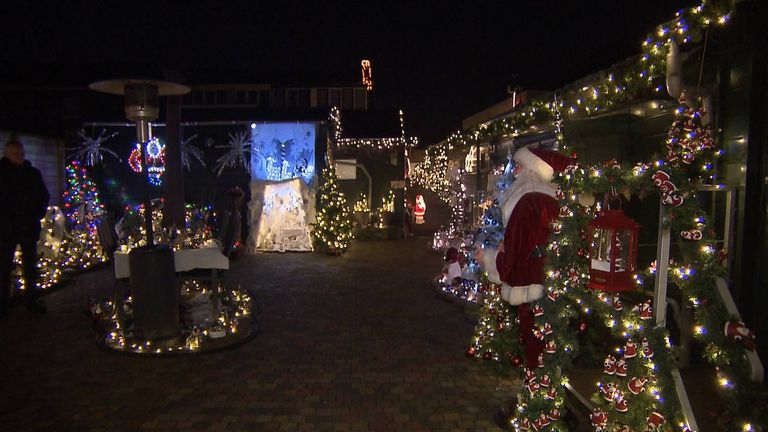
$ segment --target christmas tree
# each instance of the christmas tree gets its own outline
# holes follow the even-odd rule
[[[353,237],[352,230],[353,225],[351,210],[344,195],[339,189],[338,182],[334,168],[330,166],[321,172],[321,184],[318,191],[319,197],[317,219],[313,234],[316,246],[320,249],[332,254],[343,254],[349,246]]]
[[[79,161],[71,161],[66,167],[67,189],[63,195],[64,205],[64,213],[67,218],[69,232],[62,245],[61,252],[61,262],[63,267],[84,269],[106,260],[104,252],[99,241],[97,229],[104,211],[104,204],[100,201],[98,191],[95,184]]]

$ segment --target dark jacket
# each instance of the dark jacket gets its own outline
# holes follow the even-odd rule
[[[16,239],[32,237],[37,238],[40,232],[40,220],[45,216],[49,199],[49,194],[43,181],[40,171],[32,166],[30,162],[26,161],[19,167],[3,156],[0,160],[0,236],[7,239]]]

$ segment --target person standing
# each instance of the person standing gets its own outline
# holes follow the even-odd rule
[[[29,161],[25,160],[25,153],[23,144],[15,139],[5,143],[3,156],[0,160],[0,314],[6,314],[11,287],[11,276],[14,255],[17,245],[21,247],[24,280],[25,284],[25,303],[28,310],[37,313],[46,312],[46,308],[39,298],[37,263],[37,245],[41,228],[40,221],[46,212],[50,197],[39,170],[33,167]]]

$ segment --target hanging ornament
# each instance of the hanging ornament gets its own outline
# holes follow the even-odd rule
[[[590,414],[590,419],[592,426],[596,428],[600,428],[600,430],[606,426],[608,419],[607,415],[604,411],[600,409],[596,409],[593,413]]]
[[[627,359],[636,357],[637,353],[637,349],[636,346],[632,340],[633,339],[628,339],[624,349],[624,358],[628,358]]]
[[[623,305],[619,296],[617,295],[616,294],[613,298],[613,307],[615,311],[622,311],[623,307]]]
[[[541,386],[546,388],[550,387],[551,381],[551,380],[548,374],[544,374],[540,380],[540,382],[539,380]]]
[[[692,229],[688,230],[682,231],[681,232],[680,234],[683,239],[695,241],[701,240],[703,238],[703,234],[701,230],[697,229]]]
[[[647,339],[648,338],[643,338],[641,343],[642,347],[642,350],[644,357],[648,358],[652,358],[654,356],[654,352],[649,343]]]
[[[599,387],[601,395],[602,395],[603,399],[609,402],[613,401],[615,397],[616,393],[616,387],[614,383],[610,382]]]
[[[726,337],[731,338],[741,343],[746,348],[750,350],[754,350],[756,345],[754,340],[755,336],[753,331],[746,327],[743,322],[731,320],[726,322],[724,328],[724,333]]]
[[[648,380],[644,378],[632,377],[627,384],[628,389],[632,394],[636,395],[640,393],[645,390],[645,385]]]
[[[559,292],[555,290],[551,290],[553,291],[549,291],[548,296],[547,294],[548,299],[554,302],[556,302],[559,296]]]
[[[621,413],[626,413],[628,410],[628,404],[621,391],[617,390],[615,407],[616,411],[620,412]]]
[[[540,424],[540,428],[543,428],[549,426],[551,422],[547,416],[547,415],[543,413],[542,412],[537,420]]]
[[[560,418],[560,414],[558,409],[554,408],[553,408],[547,416],[549,420],[554,421],[558,421]]]
[[[519,420],[519,426],[521,430],[526,431],[530,430],[531,427],[530,422],[528,418],[523,417],[523,418]]]
[[[627,365],[624,359],[622,358],[621,358],[617,360],[616,365],[616,370],[615,372],[616,376],[622,377],[626,377],[627,375]]]
[[[616,360],[613,356],[609,355],[605,358],[604,365],[604,374],[609,375],[614,375],[616,371]]]
[[[587,328],[587,323],[585,322],[581,322],[578,326],[578,330],[580,334],[584,334],[586,332]]]
[[[676,186],[670,181],[671,177],[667,172],[659,170],[653,176],[653,181],[659,192],[662,198],[662,203],[667,206],[678,207],[684,202],[684,198],[679,194]]]
[[[662,430],[662,427],[665,423],[665,419],[660,413],[653,411],[647,418],[647,424],[650,431],[658,431]]]
[[[551,323],[545,322],[543,327],[542,330],[545,335],[551,335],[553,332],[553,330],[550,324]]]
[[[633,312],[638,313],[640,318],[645,320],[653,318],[652,306],[651,305],[651,299],[644,302],[634,306],[632,310]]]
[[[544,394],[544,398],[549,400],[553,400],[556,399],[557,395],[557,391],[556,387],[552,386],[554,387],[550,387],[546,393]]]
[[[467,357],[474,358],[476,353],[476,348],[473,346],[469,346],[466,350],[465,354],[466,354]]]
[[[545,353],[549,354],[553,354],[556,353],[557,349],[555,342],[550,340],[545,346]]]
[[[553,221],[551,224],[551,230],[553,234],[557,235],[561,234],[562,230],[562,224],[558,221]]]
[[[522,360],[520,356],[518,355],[513,355],[510,360],[511,363],[514,367],[518,367],[522,364]]]

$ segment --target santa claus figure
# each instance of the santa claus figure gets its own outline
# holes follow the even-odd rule
[[[457,278],[461,278],[463,269],[465,262],[464,256],[454,247],[450,247],[445,254],[444,260],[446,264],[443,269],[443,275],[441,281],[444,285],[451,285],[455,282]]]
[[[483,265],[491,282],[502,285],[501,297],[512,305],[517,305],[520,324],[520,334],[523,340],[525,352],[525,366],[530,369],[536,368],[538,359],[544,348],[544,343],[533,334],[534,315],[528,304],[544,296],[544,274],[545,254],[552,223],[558,216],[556,186],[552,181],[555,171],[560,172],[573,163],[571,159],[555,151],[523,148],[515,152],[514,159],[516,163],[515,181],[509,189],[505,191],[500,200],[505,228],[503,240],[498,249],[478,249],[476,256],[478,262]]]
[[[424,198],[420,193],[416,197],[416,201],[414,209],[415,223],[418,224],[424,224],[424,217],[426,210],[426,204]]]

